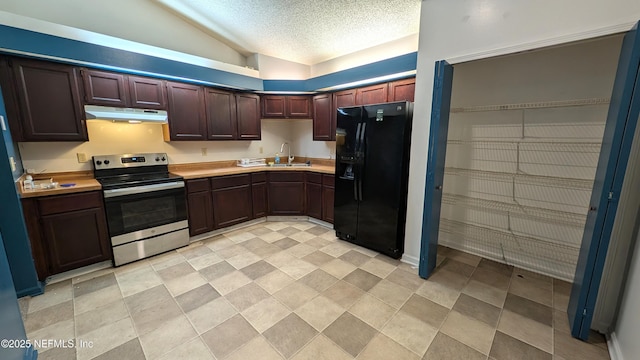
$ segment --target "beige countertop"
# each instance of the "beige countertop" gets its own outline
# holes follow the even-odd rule
[[[52,178],[60,184],[65,184],[74,183],[75,185],[71,187],[61,187],[59,184],[57,187],[49,189],[36,189],[24,190],[22,187],[22,182],[17,183],[18,192],[21,198],[27,198],[47,196],[73,193],[91,191],[100,190],[102,189],[100,183],[96,180],[92,178],[80,177],[75,178],[71,176],[63,178]]]
[[[312,172],[328,174],[334,174],[334,165],[327,162],[323,162],[306,167],[271,167],[267,166],[251,167],[239,167],[234,165],[234,161],[229,161],[225,162],[192,164],[178,164],[169,167],[171,172],[187,179],[192,179],[267,171],[297,171]],[[20,198],[29,198],[101,190],[102,188],[99,182],[93,178],[92,171],[81,171],[79,172],[57,173],[39,174],[36,178],[53,178],[53,181],[62,184],[74,183],[75,185],[71,187],[62,187],[58,185],[56,188],[48,189],[42,189],[24,190],[22,187],[22,179],[15,184]]]
[[[334,174],[334,167],[326,165],[312,165],[307,167],[272,167],[268,166],[246,167],[226,167],[206,169],[195,169],[191,170],[187,169],[181,170],[172,170],[171,172],[187,179],[193,179],[218,176],[240,174],[268,171],[268,172],[275,171],[297,171],[314,172],[328,174]]]

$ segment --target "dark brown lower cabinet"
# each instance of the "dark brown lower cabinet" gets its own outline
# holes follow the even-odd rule
[[[23,209],[32,246],[32,253],[35,261],[39,279],[43,280],[48,276],[111,259],[112,255],[101,191],[74,194],[51,196],[39,198],[23,199]]]
[[[268,207],[270,215],[305,215],[305,178],[303,172],[288,172],[273,172],[269,173],[268,190]]]
[[[214,226],[216,229],[232,225],[250,220],[253,216],[252,205],[252,191],[250,177],[249,173],[241,175],[232,175],[213,178],[211,180],[212,195],[214,212]]]
[[[307,215],[318,219],[322,219],[322,207],[323,203],[322,198],[322,175],[315,173],[306,173],[306,203]]]
[[[252,173],[251,176],[252,201],[253,211],[253,218],[258,218],[267,216],[267,190],[266,175],[263,171],[258,173]]]
[[[213,207],[209,180],[207,177],[203,179],[186,180],[187,196],[187,208],[190,235],[193,236],[211,231],[214,229],[213,215]]]
[[[334,201],[335,187],[323,186],[322,191],[322,220],[333,224],[334,218]]]
[[[189,193],[187,196],[188,210],[188,216],[190,235],[193,236],[214,230],[213,217],[213,208],[211,195],[211,191],[202,191],[200,192]]]

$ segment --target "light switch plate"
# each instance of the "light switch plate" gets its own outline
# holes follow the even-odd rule
[[[2,131],[6,131],[7,129],[4,116],[0,115],[0,123]]]
[[[16,163],[14,157],[9,157],[10,164],[12,172],[15,172],[16,170]]]

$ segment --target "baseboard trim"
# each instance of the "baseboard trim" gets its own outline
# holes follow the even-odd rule
[[[409,264],[415,267],[418,267],[419,265],[419,258],[417,257],[405,254],[404,253],[400,260],[405,263]]]
[[[39,281],[38,280],[37,285],[26,289],[19,290],[21,291],[16,292],[16,297],[19,298],[26,296],[35,296],[40,295],[44,293],[44,283]]]
[[[606,335],[608,349],[611,360],[625,360],[622,354],[619,343],[615,331],[612,332]]]

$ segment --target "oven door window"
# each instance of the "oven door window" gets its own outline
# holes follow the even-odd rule
[[[186,220],[186,208],[184,188],[179,188],[122,196],[106,198],[105,200],[108,224],[109,230],[112,237],[179,221]]]

